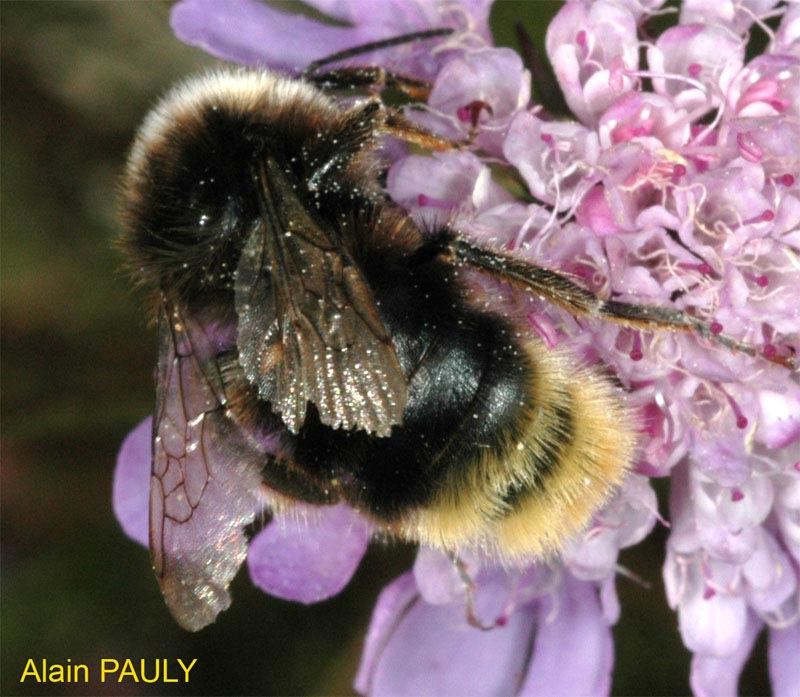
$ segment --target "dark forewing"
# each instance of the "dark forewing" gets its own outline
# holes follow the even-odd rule
[[[392,426],[401,423],[407,399],[407,384],[390,337],[380,317],[371,290],[357,266],[334,232],[312,217],[293,190],[289,178],[272,159],[265,160],[258,173],[262,218],[245,244],[236,275],[236,309],[239,317],[238,338],[239,359],[249,380],[258,387],[260,397],[269,402],[291,431],[297,432],[304,422],[308,401],[316,405],[322,422],[334,428],[361,429],[388,437]]]
[[[159,315],[159,348],[156,417],[154,421],[153,454],[150,499],[150,545],[154,569],[167,604],[177,621],[188,630],[196,631],[213,621],[218,613],[230,605],[228,586],[245,558],[247,547],[243,527],[253,521],[258,508],[258,493],[263,452],[236,424],[224,415],[225,401],[223,385],[214,357],[216,352],[210,331],[165,301]]]

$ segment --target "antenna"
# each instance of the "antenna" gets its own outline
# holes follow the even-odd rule
[[[310,76],[323,66],[344,59],[382,49],[413,42],[435,37],[452,35],[455,30],[451,27],[434,29],[410,33],[364,44],[332,54],[326,57],[312,61],[302,73],[303,78]]]

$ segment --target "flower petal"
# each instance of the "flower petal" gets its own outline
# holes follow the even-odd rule
[[[366,636],[365,645],[354,684],[354,689],[360,693],[365,694],[369,692],[373,673],[376,668],[376,663],[397,624],[402,618],[411,604],[419,599],[413,572],[407,572],[396,579],[383,589],[374,608],[369,629]]]
[[[616,579],[613,575],[603,581],[600,587],[600,598],[603,616],[606,622],[610,625],[614,625],[619,619],[621,610],[620,603],[616,589]]]
[[[591,123],[620,94],[629,89],[631,80],[620,68],[635,68],[637,63],[636,18],[627,7],[604,0],[598,0],[594,3],[568,2],[563,5],[548,27],[546,38],[546,50],[565,98],[572,112],[585,123]]]
[[[126,534],[135,541],[145,546],[149,545],[149,497],[151,466],[152,438],[152,416],[148,416],[129,433],[123,442],[118,455],[113,481],[112,502],[115,515]]]
[[[610,693],[613,662],[613,642],[610,628],[603,615],[596,587],[593,583],[577,580],[566,574],[558,598],[557,614],[549,622],[546,618],[540,622],[536,638],[531,666],[519,694],[532,697],[549,697],[585,695],[604,695]]]
[[[415,695],[483,695],[514,694],[525,667],[526,651],[520,649],[530,644],[535,622],[536,613],[533,606],[519,609],[510,616],[506,625],[487,631],[478,630],[467,623],[464,604],[458,602],[448,605],[433,605],[426,603],[419,597],[409,603],[403,592],[407,587],[390,588],[392,592],[387,601],[382,595],[373,619],[364,660],[356,684],[356,688],[371,695]],[[372,654],[379,629],[389,623],[383,615],[387,608],[395,612],[392,631],[379,655]],[[488,581],[480,585],[479,594],[494,596],[500,604],[507,598],[508,590],[506,584]],[[371,660],[371,673],[368,678],[364,669],[368,652]]]
[[[431,157],[412,155],[404,158],[389,170],[386,188],[392,199],[407,208],[418,223],[425,229],[438,229],[458,211],[469,211],[471,219],[473,210],[483,211],[510,201],[512,197],[492,179],[489,169],[472,152],[460,152],[438,153]]]
[[[759,527],[759,544],[752,555],[742,567],[743,575],[747,582],[748,588],[747,596],[750,607],[763,617],[771,613],[779,613],[780,607],[797,592],[798,579],[789,556],[770,533]]]
[[[417,554],[413,569],[415,580],[420,593],[425,601],[432,604],[445,604],[453,602],[464,596],[464,584],[452,559],[441,551],[426,547],[421,547]]]
[[[345,504],[331,507],[293,509],[291,514],[277,517],[251,541],[248,553],[248,566],[252,581],[264,591],[274,596],[307,604],[322,601],[339,593],[349,581],[361,561],[370,540],[370,530],[366,521]]]
[[[785,629],[771,629],[769,633],[769,670],[773,694],[777,697],[794,697],[800,693],[800,622],[795,622],[795,624]]]
[[[709,98],[703,89],[697,89],[700,83],[716,83],[735,74],[741,69],[744,53],[744,44],[739,36],[717,24],[683,24],[665,30],[658,38],[654,46],[648,50],[648,62],[652,72],[694,77],[693,82],[653,77],[653,86],[656,92],[670,95],[675,99],[675,103],[688,109],[702,107]],[[726,94],[727,82],[721,84],[720,94]],[[716,90],[708,89],[708,93],[713,95]]]
[[[366,43],[421,30],[451,26],[472,31],[486,40],[490,40],[488,21],[489,0],[474,0],[466,7],[450,8],[446,3],[420,3],[415,0],[394,0],[377,3],[366,0],[309,0],[308,4],[330,17],[349,22],[350,26],[334,26],[297,13],[279,10],[256,0],[181,0],[172,8],[171,25],[177,37],[220,58],[249,65],[263,65],[296,71],[314,60]],[[379,59],[384,62],[391,55],[392,67],[399,71],[430,78],[435,76],[440,66],[440,60],[425,49],[423,41],[421,49],[414,42],[392,50],[390,55],[383,51],[360,56],[362,64],[376,64]]]
[[[732,654],[719,658],[695,654],[691,662],[690,685],[696,697],[725,697],[739,693],[737,687],[740,674],[750,654],[757,635],[762,626],[762,622],[752,612],[748,617],[746,628],[739,645]]]
[[[743,597],[726,595],[719,593],[704,593],[699,583],[694,592],[679,605],[679,627],[684,643],[690,650],[710,656],[726,657],[732,654],[741,643],[747,620],[747,606]]]
[[[789,445],[800,437],[800,388],[789,383],[786,387],[786,392],[782,394],[772,390],[762,390],[758,396],[761,416],[759,426],[758,438],[770,448],[781,448]]]
[[[172,7],[171,26],[177,37],[188,44],[194,45],[219,58],[249,65],[267,65],[293,70],[303,67],[313,60],[361,43],[365,39],[357,29],[329,26],[297,14],[283,12],[255,0],[240,0],[236,2],[213,0],[183,0]]]

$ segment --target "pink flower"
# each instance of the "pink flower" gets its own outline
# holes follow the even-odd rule
[[[375,608],[355,686],[360,693],[375,695],[492,695],[496,694],[555,695],[589,695],[609,693],[613,650],[610,627],[593,584],[559,577],[546,567],[531,567],[523,575],[484,570],[476,576],[475,614],[494,628],[482,631],[469,624],[464,612],[463,585],[453,573],[453,563],[437,553],[421,550],[413,572],[403,575],[383,590]]]

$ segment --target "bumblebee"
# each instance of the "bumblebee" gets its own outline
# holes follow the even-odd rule
[[[153,564],[168,605],[179,623],[192,631],[207,625],[230,601],[227,587],[246,556],[246,529],[260,507],[284,508],[297,501],[323,506],[345,501],[370,519],[380,533],[453,552],[476,548],[508,565],[549,557],[584,528],[627,473],[636,445],[635,421],[613,382],[563,350],[549,350],[526,326],[468,279],[467,269],[501,279],[580,315],[603,318],[647,329],[689,330],[712,336],[702,322],[673,310],[603,301],[560,274],[473,244],[449,227],[426,233],[382,191],[376,146],[386,134],[437,150],[454,145],[418,128],[373,96],[343,107],[322,88],[388,83],[417,98],[425,96],[426,83],[372,68],[320,71],[317,64],[302,80],[264,71],[222,69],[187,81],[168,94],[146,118],[133,146],[122,185],[123,231],[120,241],[138,281],[152,290],[159,341],[150,508],[150,540]],[[735,348],[749,350],[723,337],[714,338]]]

